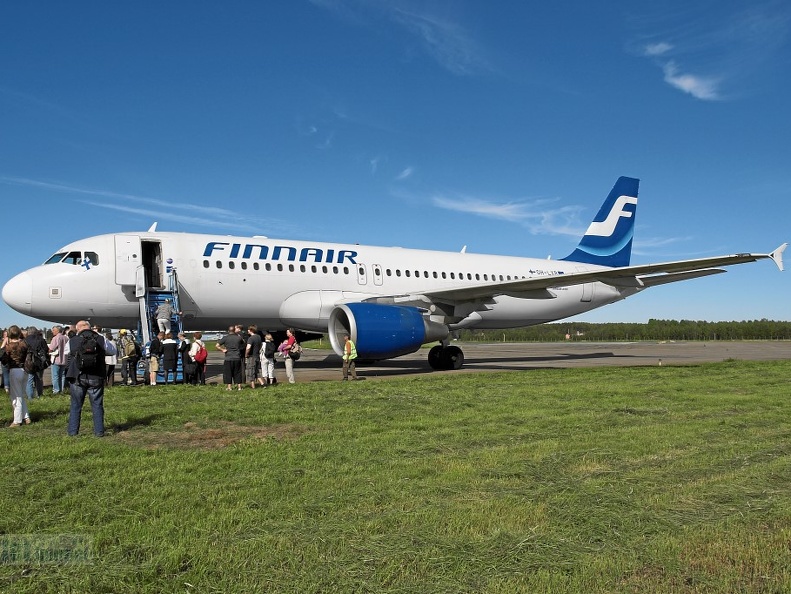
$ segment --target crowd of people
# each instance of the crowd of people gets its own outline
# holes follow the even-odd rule
[[[23,330],[18,325],[12,325],[4,332],[0,350],[0,361],[2,365],[3,386],[10,398],[14,418],[8,427],[13,428],[31,424],[32,420],[28,408],[28,401],[44,395],[44,371],[51,366],[53,395],[69,392],[71,401],[67,432],[71,437],[79,433],[81,413],[86,395],[90,401],[93,415],[94,435],[104,436],[104,413],[103,402],[104,388],[110,377],[108,370],[114,368],[114,363],[117,358],[117,350],[112,337],[106,337],[84,320],[71,327],[57,325],[52,328],[52,339],[48,343],[39,329],[32,327]]]
[[[10,397],[14,417],[9,427],[18,427],[32,423],[27,402],[44,394],[44,370],[50,368],[53,395],[67,393],[72,397],[67,435],[79,434],[81,412],[86,395],[91,403],[95,436],[104,435],[103,388],[115,385],[116,371],[120,371],[121,385],[130,386],[141,384],[156,386],[159,378],[164,376],[164,384],[176,383],[179,361],[184,384],[206,385],[207,350],[201,332],[193,332],[191,341],[183,332],[174,337],[169,328],[164,328],[145,346],[128,330],[120,329],[115,337],[85,320],[71,326],[53,325],[49,343],[40,330],[34,327],[23,329],[15,325],[5,330],[0,348],[0,363],[2,367],[2,385]],[[286,330],[286,338],[277,345],[271,333],[261,331],[254,325],[234,325],[216,343],[216,348],[223,353],[223,382],[228,390],[241,390],[246,384],[251,388],[265,388],[276,385],[275,368],[276,358],[283,361],[288,383],[295,383],[294,364],[303,352],[292,329]],[[356,379],[351,351],[344,353],[344,380],[351,367],[352,379]],[[98,354],[88,352],[95,348]]]

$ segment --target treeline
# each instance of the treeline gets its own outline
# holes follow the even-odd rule
[[[604,323],[564,322],[545,324],[523,328],[500,330],[464,330],[459,332],[459,339],[466,341],[495,342],[547,342],[571,340],[576,341],[622,341],[667,340],[707,341],[720,340],[791,340],[791,322],[767,320],[716,322],[681,320],[660,320],[652,319],[645,323]]]

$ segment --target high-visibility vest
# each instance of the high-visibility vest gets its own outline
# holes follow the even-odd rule
[[[343,359],[349,361],[353,360],[357,358],[357,352],[355,344],[350,340],[345,343],[344,348],[344,352]]]

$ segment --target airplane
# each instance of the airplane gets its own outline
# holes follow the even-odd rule
[[[785,243],[769,254],[745,253],[643,265],[630,265],[639,182],[637,178],[619,177],[576,248],[567,257],[557,260],[423,250],[274,239],[261,236],[239,237],[156,231],[156,223],[146,232],[104,234],[66,244],[42,264],[10,278],[1,291],[4,301],[19,313],[49,321],[86,319],[105,328],[133,328],[144,317],[147,292],[165,291],[174,280],[184,330],[222,330],[239,321],[273,331],[293,328],[303,332],[328,334],[333,350],[340,356],[348,332],[362,360],[382,360],[415,352],[424,344],[438,342],[428,353],[429,366],[437,370],[459,369],[465,360],[461,348],[450,344],[453,331],[468,328],[499,329],[539,324],[570,317],[625,299],[650,287],[722,273],[722,267],[770,258],[782,272]]]

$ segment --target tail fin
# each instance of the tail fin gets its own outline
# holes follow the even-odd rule
[[[613,187],[604,203],[575,250],[562,260],[613,267],[629,266],[630,262],[639,182],[638,178],[620,177]]]

